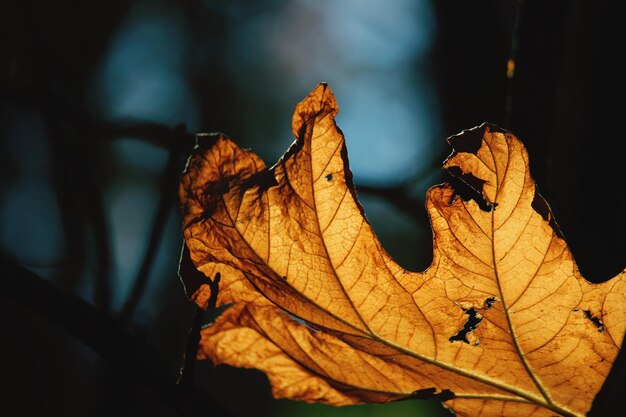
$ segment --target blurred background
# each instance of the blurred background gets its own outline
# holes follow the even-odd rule
[[[178,177],[197,132],[223,131],[272,165],[292,142],[290,120],[294,106],[321,81],[329,82],[341,106],[337,121],[344,132],[359,197],[383,245],[404,268],[423,271],[431,261],[432,239],[423,204],[426,188],[449,179],[440,166],[450,150],[444,138],[487,121],[512,130],[529,149],[532,174],[552,208],[583,274],[594,283],[606,280],[626,267],[623,158],[615,148],[625,139],[619,125],[623,112],[622,39],[616,6],[607,1],[542,1],[320,0],[172,0],[148,1],[6,0],[0,3],[0,314],[0,368],[4,380],[0,398],[6,410],[19,410],[17,415],[116,416],[136,415],[177,416],[183,407],[175,384],[193,314],[176,273],[182,239],[176,194]],[[197,363],[193,393],[197,415],[272,416],[450,416],[436,401],[415,400],[389,404],[337,408],[272,399],[266,378],[257,372]],[[621,405],[620,382],[626,375],[622,354],[590,415],[600,416]]]

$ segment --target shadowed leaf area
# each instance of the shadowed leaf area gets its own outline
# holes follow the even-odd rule
[[[594,285],[582,277],[544,199],[538,194],[528,168],[528,155],[522,143],[512,134],[487,123],[447,139],[454,150],[443,165],[451,174],[465,182],[470,191],[457,192],[451,184],[436,185],[427,192],[426,205],[433,231],[433,263],[425,272],[409,272],[394,262],[379,243],[358,202],[349,167],[344,139],[334,120],[338,110],[334,95],[323,83],[297,105],[292,122],[295,143],[271,169],[252,151],[244,150],[223,135],[201,136],[180,182],[184,237],[194,265],[207,277],[222,274],[216,305],[232,305],[202,332],[198,357],[237,367],[255,368],[267,373],[275,397],[339,405],[430,397],[438,398],[459,416],[584,416],[603,383],[622,343],[626,321],[626,285],[624,272],[604,283]],[[184,282],[190,298],[205,309],[211,294],[210,281],[196,278]]]

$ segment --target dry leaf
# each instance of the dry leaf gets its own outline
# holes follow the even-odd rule
[[[580,274],[563,238],[555,231],[552,216],[529,173],[527,152],[516,136],[486,124],[448,139],[454,150],[444,167],[481,191],[486,208],[457,197],[449,183],[430,188],[426,203],[434,234],[433,264],[422,274],[406,271],[391,259],[373,233],[355,196],[343,135],[333,120],[339,108],[328,86],[320,85],[296,107],[292,123],[296,141],[276,165],[268,169],[260,158],[221,135],[201,136],[180,184],[185,239],[195,266],[207,277],[222,273],[217,305],[232,304],[211,326],[203,330],[198,357],[238,367],[256,368],[268,374],[275,396],[337,405],[436,396],[460,416],[515,416],[584,415],[602,385],[621,346],[626,322],[626,293],[625,272],[603,284],[590,284]],[[210,291],[207,279],[184,282],[190,298],[205,308]]]

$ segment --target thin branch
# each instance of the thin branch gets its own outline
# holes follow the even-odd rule
[[[86,203],[90,219],[92,223],[94,232],[94,242],[96,247],[97,261],[97,269],[94,275],[95,280],[94,293],[95,305],[105,311],[110,311],[112,298],[111,277],[111,250],[110,239],[106,221],[106,215],[102,193],[94,187],[92,190],[87,190]]]
[[[419,218],[425,210],[424,201],[416,198],[410,197],[409,194],[404,186],[388,187],[382,187],[367,185],[356,185],[357,192],[378,196],[385,199],[410,216],[414,218]]]
[[[206,310],[195,307],[192,319],[192,325],[189,331],[182,364],[179,371],[179,377],[177,382],[183,391],[188,392],[193,385],[194,377],[194,369],[200,338],[200,331],[204,322],[202,313],[205,311],[212,311],[216,308],[217,298],[221,276],[219,271],[213,280],[208,279],[211,290],[211,294]]]
[[[178,383],[183,392],[188,392],[193,385],[194,366],[200,338],[200,332],[203,322],[201,313],[203,310],[195,308],[192,323],[189,333],[181,367],[179,373]],[[221,277],[219,271],[213,280],[207,277],[197,269],[191,258],[189,249],[185,241],[183,242],[178,273],[180,279],[188,284],[195,281],[194,287],[200,283],[208,283],[211,293],[205,310],[213,314],[215,311]]]
[[[152,144],[169,149],[180,146],[181,133],[178,127],[172,128],[158,123],[146,122],[122,122],[112,123],[94,119],[89,115],[57,96],[49,97],[55,104],[52,114],[59,119],[81,127],[110,139],[125,138],[130,137],[143,140]],[[0,89],[0,94],[13,100],[21,105],[41,108],[46,105],[46,100],[40,95],[2,85]],[[190,150],[194,144],[194,135],[185,133],[183,151]]]
[[[123,322],[127,322],[131,320],[138,306],[149,280],[150,275],[163,234],[169,213],[175,200],[174,194],[178,180],[180,153],[180,146],[175,146],[170,149],[167,165],[161,176],[161,182],[160,199],[156,213],[152,224],[151,233],[147,248],[139,271],[130,294],[121,312],[120,317]],[[182,138],[186,135],[184,125],[176,128]],[[180,143],[185,142],[181,139]]]
[[[180,408],[184,417],[191,417],[196,415],[196,402],[194,401],[195,385],[194,381],[195,373],[195,365],[200,339],[200,333],[203,322],[203,310],[195,306],[192,320],[192,324],[188,334],[186,346],[183,356],[183,361],[179,371],[179,376],[177,381],[181,403]],[[179,275],[181,278],[190,274],[195,275],[200,273],[195,267],[191,260],[188,248],[185,243],[182,251],[179,269]],[[211,293],[206,310],[213,313],[216,307],[221,276],[218,271],[213,280],[203,277],[204,281],[209,283]]]
[[[425,180],[441,170],[441,162],[446,159],[449,153],[449,149],[444,149],[438,157],[430,159],[428,163],[424,164],[414,173],[408,178],[396,185],[384,186],[371,185],[364,183],[356,184],[356,192],[377,196],[386,200],[400,210],[404,212],[419,223],[425,219],[426,210],[425,207],[425,199],[413,195],[410,190],[419,184],[424,184]]]

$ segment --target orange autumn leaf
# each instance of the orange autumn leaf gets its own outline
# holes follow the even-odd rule
[[[180,183],[184,238],[192,261],[205,277],[185,280],[186,292],[200,307],[206,307],[210,292],[209,278],[221,273],[217,305],[232,304],[213,324],[202,331],[198,357],[238,367],[259,369],[267,374],[276,397],[339,405],[435,396],[460,416],[578,416],[586,414],[606,377],[622,343],[626,322],[626,281],[624,272],[606,283],[592,285],[581,276],[563,238],[554,230],[552,216],[529,173],[527,152],[515,135],[486,124],[448,139],[454,150],[443,166],[478,189],[487,207],[459,198],[450,184],[435,185],[428,191],[426,204],[434,235],[433,263],[424,273],[409,272],[394,262],[381,246],[357,201],[343,136],[334,121],[338,108],[331,90],[323,83],[297,106],[292,121],[295,143],[271,169],[255,153],[240,148],[222,134],[201,136]]]

